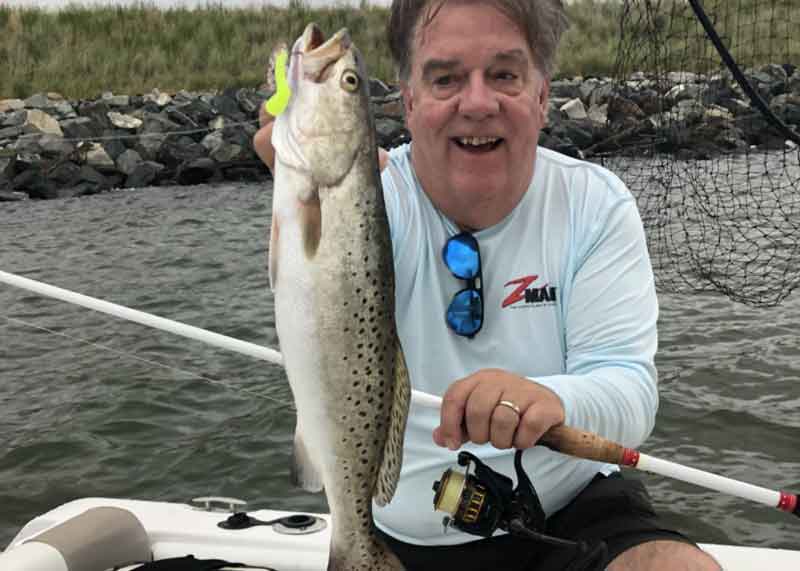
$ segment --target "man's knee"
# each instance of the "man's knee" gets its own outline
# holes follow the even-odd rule
[[[623,552],[614,559],[608,567],[608,571],[721,571],[721,567],[711,556],[695,546],[677,541],[663,540],[657,540],[640,544]]]

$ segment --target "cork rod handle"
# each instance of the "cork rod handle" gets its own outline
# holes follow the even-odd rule
[[[624,464],[626,447],[601,437],[593,433],[562,425],[553,427],[542,436],[539,443],[561,453],[584,459],[615,464]]]

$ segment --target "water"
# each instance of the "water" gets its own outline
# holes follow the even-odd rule
[[[64,502],[84,496],[124,497],[182,502],[200,495],[229,495],[247,499],[255,509],[326,510],[324,497],[299,491],[289,485],[288,463],[294,422],[288,385],[280,368],[0,284],[0,546],[4,546],[27,520]],[[278,347],[265,265],[269,214],[269,190],[259,185],[227,185],[212,187],[142,189],[60,201],[3,204],[0,208],[0,269],[267,346]],[[693,296],[661,294],[659,370],[662,400],[656,431],[641,449],[647,453],[766,487],[800,490],[800,353],[796,333],[800,324],[800,299],[796,294],[776,309],[752,309],[709,294]],[[800,549],[798,520],[777,510],[650,475],[646,480],[656,503],[670,521],[699,541]],[[16,319],[50,329],[59,335],[21,324]]]

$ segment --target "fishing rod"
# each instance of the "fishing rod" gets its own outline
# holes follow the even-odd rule
[[[597,434],[566,426],[558,426],[552,428],[542,436],[539,443],[561,453],[578,458],[619,465],[667,477],[777,508],[800,517],[800,506],[797,495],[788,492],[764,488],[654,457],[603,438]],[[0,282],[45,296],[63,301],[198,341],[282,366],[283,360],[281,353],[275,350],[189,325],[81,294],[0,270]],[[413,405],[439,411],[442,403],[441,397],[412,389],[411,400]]]

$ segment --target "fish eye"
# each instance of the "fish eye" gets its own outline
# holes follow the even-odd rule
[[[350,70],[345,70],[341,77],[341,85],[343,89],[351,93],[357,91],[360,85],[360,78],[354,71]]]

